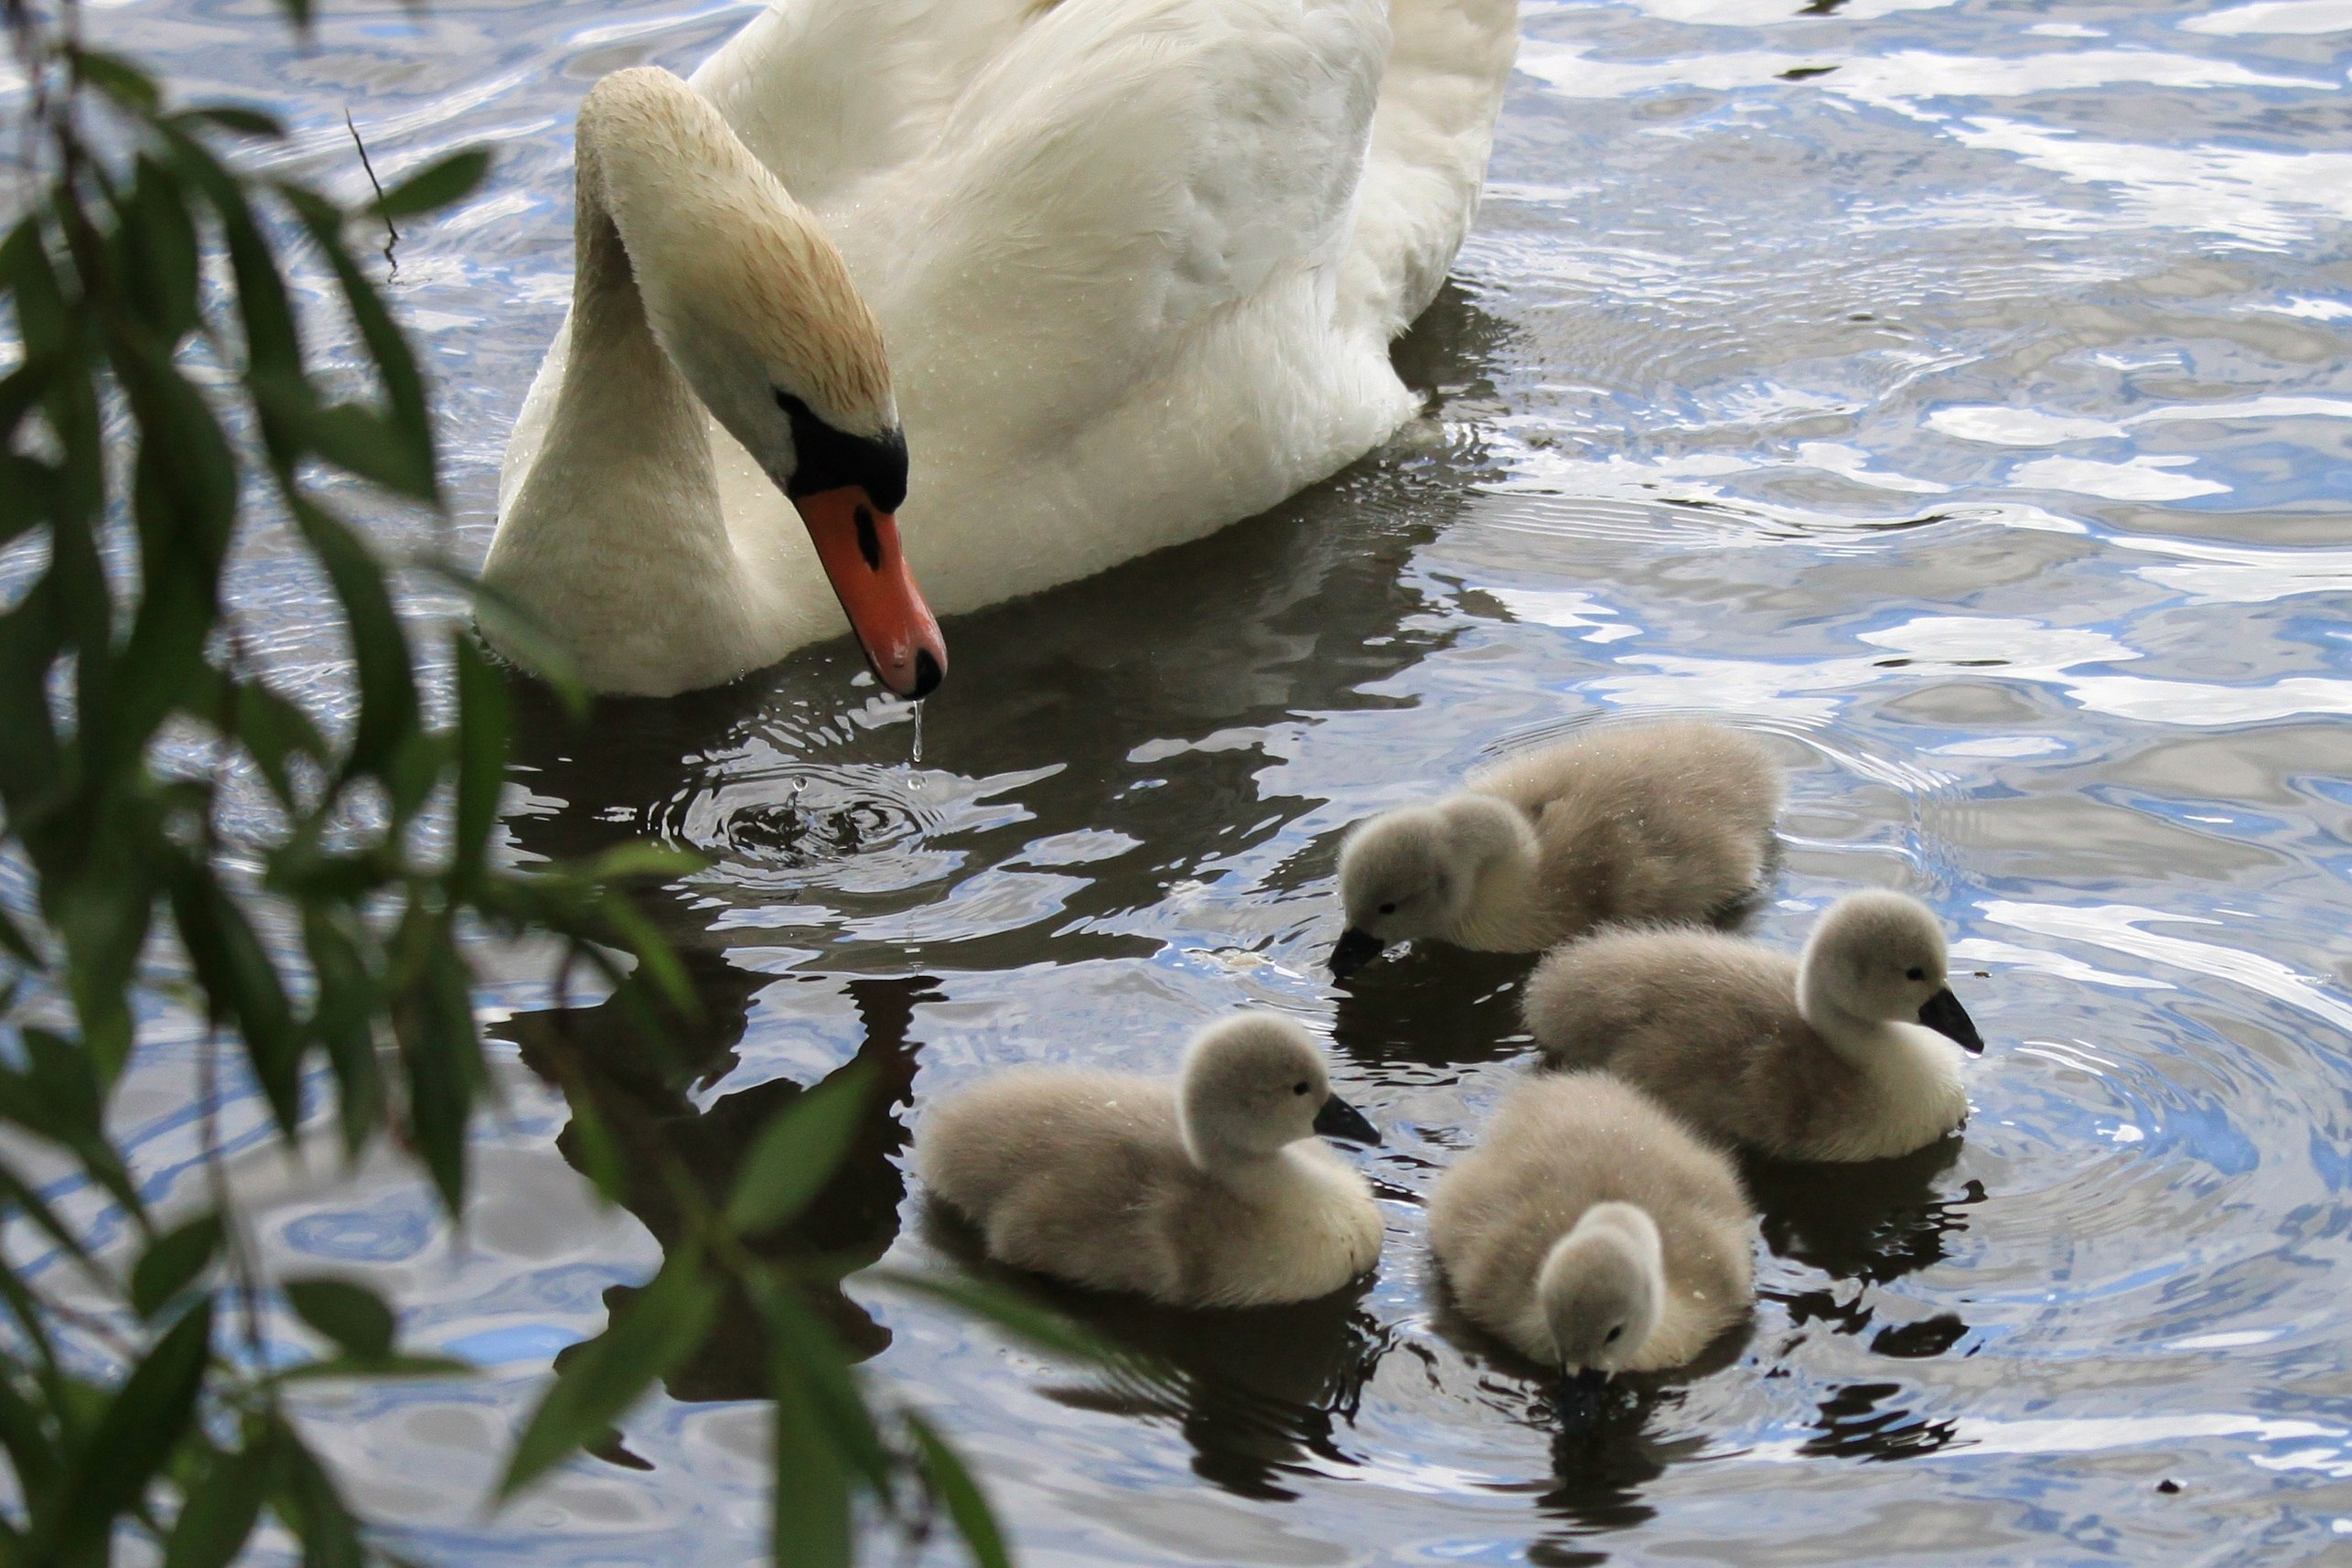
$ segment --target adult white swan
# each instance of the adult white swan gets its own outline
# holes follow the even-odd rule
[[[608,76],[589,93],[577,121],[576,278],[571,318],[545,360],[511,437],[485,580],[531,610],[598,690],[660,696],[730,680],[838,629],[833,598],[891,690],[919,697],[944,675],[947,654],[915,572],[941,611],[959,612],[1068,582],[1262,510],[1371,448],[1412,412],[1385,348],[1434,297],[1472,217],[1516,40],[1516,0],[778,0],[685,81],[646,68]]]

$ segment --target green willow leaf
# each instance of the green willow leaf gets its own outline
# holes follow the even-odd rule
[[[778,1568],[850,1568],[854,1548],[849,1477],[800,1369],[789,1357],[777,1357],[773,1365],[772,1555]]]
[[[286,135],[283,124],[273,116],[247,105],[223,103],[193,106],[174,116],[176,123],[215,125],[236,134],[282,141]]]
[[[291,1426],[280,1423],[273,1428],[273,1445],[280,1457],[271,1504],[281,1520],[302,1542],[304,1568],[364,1568],[365,1555],[358,1524],[330,1477]]]
[[[798,1098],[770,1120],[745,1156],[725,1213],[731,1229],[745,1234],[768,1230],[797,1217],[835,1173],[855,1136],[872,1089],[872,1075],[862,1062],[854,1062]]]
[[[130,1283],[130,1304],[141,1316],[150,1319],[191,1285],[219,1253],[226,1234],[220,1216],[208,1211],[159,1236],[148,1244],[134,1269]]]
[[[435,1380],[471,1376],[477,1369],[471,1362],[451,1357],[395,1353],[373,1358],[338,1357],[297,1365],[276,1375],[275,1381],[284,1384],[323,1380],[404,1379]]]
[[[160,102],[160,93],[152,79],[127,59],[111,53],[78,48],[72,51],[71,59],[77,76],[105,93],[122,106],[142,115],[152,114]]]
[[[1006,1289],[965,1276],[930,1274],[893,1268],[874,1268],[858,1275],[864,1281],[936,1299],[996,1325],[1034,1348],[1069,1359],[1103,1367],[1140,1369],[1145,1365],[1129,1353],[1115,1350],[1075,1323]]]
[[[496,1494],[501,1499],[510,1498],[616,1423],[662,1377],[679,1366],[699,1345],[720,1303],[720,1288],[702,1273],[699,1256],[690,1248],[672,1252],[656,1279],[618,1310],[615,1321],[562,1369],[519,1438]]]
[[[186,1500],[166,1541],[163,1568],[224,1568],[235,1559],[252,1531],[266,1496],[276,1457],[265,1436],[236,1452],[215,1455],[199,1481],[186,1489]]]
[[[487,151],[470,148],[436,162],[387,190],[381,199],[364,209],[377,216],[393,218],[410,216],[448,206],[473,193],[488,175],[490,160]]]
[[[209,1351],[212,1303],[200,1299],[152,1348],[106,1405],[93,1430],[79,1442],[49,1509],[35,1518],[27,1560],[37,1563],[69,1562],[106,1540],[122,1516],[138,1503],[149,1481],[175,1448],[193,1416]]]
[[[504,793],[511,715],[504,679],[462,631],[450,638],[458,699],[458,740],[453,882],[460,893],[468,892],[480,881]]]
[[[347,752],[349,771],[384,774],[403,743],[417,734],[419,708],[408,641],[392,606],[382,571],[366,546],[344,521],[316,503],[302,499],[294,507],[296,522],[327,573],[342,607],[351,641],[360,695],[360,718]]]
[[[373,1290],[350,1281],[325,1275],[285,1279],[281,1287],[290,1305],[306,1323],[334,1342],[349,1357],[361,1361],[383,1359],[392,1354],[396,1336],[396,1319],[392,1311]]]
[[[450,944],[445,925],[433,939],[417,982],[393,1002],[394,1031],[407,1071],[410,1133],[450,1215],[463,1211],[466,1183],[466,1136],[476,1089],[483,1075],[478,1032],[472,1009],[468,974]]]
[[[972,1553],[977,1568],[1011,1568],[1011,1560],[1004,1535],[983,1494],[954,1449],[923,1415],[908,1410],[904,1417],[929,1481]]]
[[[809,1307],[797,1286],[776,1271],[754,1275],[746,1284],[757,1307],[775,1355],[791,1367],[800,1379],[805,1402],[818,1419],[832,1449],[878,1498],[892,1498],[895,1465],[833,1331]]]
[[[57,1445],[40,1411],[20,1392],[12,1374],[0,1370],[0,1449],[4,1447],[24,1496],[36,1502],[52,1494],[61,1466]]]
[[[300,1120],[300,1066],[305,1044],[281,977],[243,911],[200,861],[183,859],[170,895],[175,926],[216,1019],[234,1024],[279,1130],[291,1137]]]

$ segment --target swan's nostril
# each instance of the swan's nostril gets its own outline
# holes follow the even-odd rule
[[[929,649],[918,649],[915,655],[915,678],[912,690],[908,693],[908,699],[918,701],[926,697],[942,682],[944,671]]]

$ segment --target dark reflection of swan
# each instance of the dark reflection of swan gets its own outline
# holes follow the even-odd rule
[[[1896,1402],[1906,1391],[1894,1381],[1840,1384],[1820,1404],[1816,1436],[1806,1440],[1802,1452],[1811,1455],[1885,1461],[1926,1456],[1952,1444],[1959,1433],[1956,1420],[1926,1420]]]
[[[1801,1165],[1749,1157],[1743,1172],[1764,1215],[1764,1239],[1774,1252],[1863,1288],[1841,1291],[1836,1284],[1799,1291],[1762,1291],[1783,1305],[1799,1329],[1817,1323],[1833,1333],[1859,1336],[1872,1329],[1877,1314],[1872,1287],[1930,1267],[1948,1255],[1947,1240],[1968,1225],[1966,1210],[1986,1199],[1982,1183],[1971,1179],[1949,1196],[1937,1186],[1958,1159],[1962,1141],[1955,1135],[1904,1156],[1858,1165]],[[1956,1423],[1922,1419],[1900,1403],[1905,1386],[1888,1381],[1834,1385],[1820,1402],[1806,1454],[1883,1460],[1914,1457],[1936,1452],[1954,1441]],[[1879,1325],[1869,1339],[1873,1352],[1899,1360],[1943,1355],[1968,1336],[1969,1324],[1947,1311],[1921,1319]]]
[[[697,1106],[689,1092],[731,1070],[754,994],[768,986],[794,984],[737,969],[718,956],[688,954],[686,962],[703,1008],[700,1019],[671,1030],[667,1055],[638,1032],[621,998],[571,1011],[517,1015],[506,1026],[531,1066],[575,1097],[588,1096],[618,1147],[626,1176],[624,1202],[667,1251],[681,1238],[682,1221],[666,1172],[680,1171],[712,1202],[724,1205],[750,1145],[772,1118],[807,1090],[790,1079],[769,1079]],[[836,1174],[799,1219],[749,1240],[752,1251],[769,1257],[832,1260],[832,1274],[878,1260],[896,1237],[905,1181],[893,1159],[908,1139],[899,1112],[909,1103],[918,1047],[908,1036],[914,1006],[937,995],[927,978],[855,978],[845,984],[865,1034],[853,1060],[872,1076],[865,1112]],[[749,1301],[732,1292],[699,1354],[666,1383],[671,1396],[684,1402],[765,1398],[770,1383],[764,1331]],[[869,1358],[888,1345],[890,1334],[835,1285],[811,1286],[810,1302],[854,1359]],[[575,1122],[560,1135],[557,1145],[576,1167],[581,1162]],[[607,1308],[618,1308],[636,1289],[618,1285],[605,1292]]]
[[[1365,968],[1339,987],[1333,1038],[1337,1047],[1365,1063],[1401,1060],[1464,1067],[1521,1054],[1532,1042],[1521,1030],[1519,1014],[1521,986],[1537,955],[1485,953],[1448,949],[1415,951]]]
[[[1285,1500],[1296,1496],[1279,1478],[1311,1456],[1345,1464],[1334,1430],[1353,1419],[1365,1387],[1389,1345],[1387,1330],[1362,1309],[1370,1279],[1314,1301],[1248,1309],[1202,1310],[1164,1306],[1139,1297],[1089,1292],[988,1261],[971,1226],[937,1204],[924,1206],[924,1236],[964,1267],[1060,1311],[1114,1348],[1135,1353],[1148,1376],[1114,1375],[1048,1386],[1041,1391],[1071,1407],[1176,1423],[1194,1449],[1193,1469],[1204,1478],[1244,1497]]]
[[[1947,1239],[1967,1227],[1966,1210],[1986,1198],[1981,1183],[1970,1179],[1957,1194],[1945,1194],[1936,1185],[1958,1159],[1962,1140],[1952,1136],[1903,1156],[1857,1165],[1795,1164],[1748,1156],[1743,1173],[1763,1215],[1763,1238],[1775,1254],[1820,1269],[1836,1281],[1875,1286],[1929,1267],[1947,1256]],[[1871,1326],[1875,1315],[1869,1290],[1842,1292],[1832,1285],[1801,1291],[1764,1293],[1785,1305],[1797,1326],[1818,1321],[1838,1333],[1859,1334]],[[1966,1323],[1944,1314],[1923,1322],[1882,1327],[1873,1344],[1881,1353],[1913,1358],[1939,1353],[1966,1334]]]

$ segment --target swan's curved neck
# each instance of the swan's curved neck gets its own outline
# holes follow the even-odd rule
[[[576,156],[575,274],[567,356],[542,449],[509,507],[488,577],[509,576],[561,603],[534,607],[612,628],[618,645],[604,652],[624,669],[634,657],[630,618],[620,605],[660,604],[668,615],[732,632],[746,617],[744,574],[729,539],[712,460],[704,407],[654,335],[631,259],[607,195],[598,123],[584,115]],[[609,602],[614,611],[585,618],[580,610]]]

